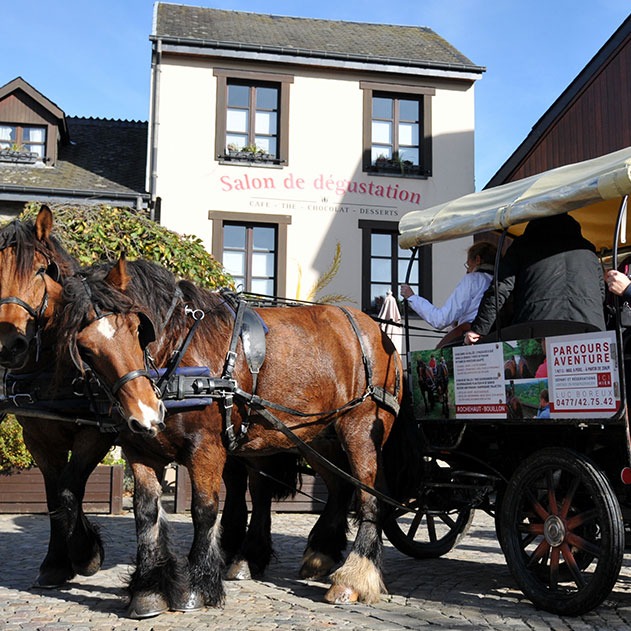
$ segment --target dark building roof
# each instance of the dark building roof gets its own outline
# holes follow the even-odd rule
[[[331,60],[361,61],[375,63],[398,63],[403,65],[483,73],[484,68],[476,65],[441,37],[427,27],[402,26],[326,20],[230,11],[163,3],[157,3],[156,8],[152,39],[211,48],[267,52],[291,56],[312,57]]]
[[[148,197],[145,191],[145,178],[147,143],[147,123],[104,119],[66,117],[66,121],[70,142],[60,145],[58,162],[52,167],[40,165],[29,166],[0,163],[0,195],[10,193],[21,193],[32,199],[42,199],[45,195],[67,199],[101,200],[111,202],[118,200],[132,200],[140,196]]]

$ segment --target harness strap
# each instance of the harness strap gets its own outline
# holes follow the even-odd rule
[[[361,331],[351,313],[344,307],[340,306],[340,308],[346,316],[350,323],[354,331],[360,345],[365,372],[366,376],[367,388],[372,391],[373,387],[372,382],[372,367],[368,358],[365,345]]]
[[[190,328],[182,345],[173,355],[166,370],[157,382],[156,386],[161,393],[166,386],[166,384],[174,373],[182,359],[200,323],[205,318],[205,313],[199,309],[191,309],[187,306],[185,307],[185,311],[193,316],[194,322]]]
[[[245,310],[247,306],[245,300],[239,300],[236,313],[229,349],[226,355],[222,377],[231,380],[236,362],[236,349],[243,322]],[[227,449],[232,452],[238,447],[239,439],[236,435],[232,418],[232,412],[234,396],[232,392],[226,392],[222,399],[224,414],[225,434],[227,442]],[[246,435],[244,431],[241,431],[240,436]]]
[[[275,416],[263,407],[259,407],[256,403],[252,402],[258,413],[270,423],[274,429],[278,430],[300,449],[306,452],[316,459],[320,464],[346,481],[366,492],[376,497],[382,501],[406,512],[414,511],[409,507],[399,503],[380,491],[367,485],[337,466],[322,455],[305,442],[293,432]]]
[[[139,377],[146,377],[153,382],[149,373],[146,369],[137,369],[127,373],[118,379],[111,387],[111,393],[114,395],[119,391],[121,387],[130,381]]]

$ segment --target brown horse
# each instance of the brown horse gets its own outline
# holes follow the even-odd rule
[[[428,414],[432,409],[433,411],[435,405],[437,392],[436,387],[436,377],[433,371],[425,361],[419,357],[416,367],[419,387],[424,402],[425,414]]]
[[[0,365],[10,370],[14,379],[40,380],[41,390],[50,389],[50,372],[53,361],[51,350],[54,344],[54,335],[47,326],[61,292],[61,282],[79,267],[51,234],[53,215],[45,205],[34,222],[13,221],[0,230]],[[97,426],[52,422],[46,418],[16,414],[22,427],[24,440],[44,478],[50,522],[50,533],[47,553],[41,565],[34,586],[42,588],[56,587],[73,578],[75,574],[92,575],[102,566],[104,552],[100,534],[83,513],[82,502],[88,477],[114,443],[116,433],[102,433]],[[66,368],[64,373],[70,383],[73,370]]]
[[[533,376],[532,372],[524,358],[520,356],[516,358],[513,354],[509,359],[505,361],[504,367],[505,379],[525,378],[529,378]]]
[[[117,395],[131,431],[121,433],[121,441],[135,476],[134,505],[138,539],[136,566],[130,585],[132,596],[130,614],[138,618],[156,614],[168,608],[191,608],[201,604],[218,605],[223,599],[221,553],[219,549],[217,512],[220,480],[226,458],[231,426],[239,440],[233,454],[249,458],[297,448],[287,428],[297,437],[301,451],[332,427],[348,458],[350,470],[362,486],[357,491],[359,528],[351,553],[334,575],[326,597],[330,602],[375,601],[384,588],[380,567],[379,503],[370,488],[385,489],[381,452],[393,425],[402,395],[400,357],[373,319],[353,309],[324,306],[265,309],[266,358],[255,379],[249,368],[241,340],[232,346],[235,313],[221,294],[204,291],[189,283],[180,283],[185,301],[174,303],[172,293],[160,291],[163,281],[155,265],[127,265],[122,259],[114,268],[86,271],[83,279],[71,278],[64,286],[64,305],[55,324],[62,349],[71,346],[87,365],[107,354],[109,366],[117,366],[116,374],[105,374],[108,380],[144,370],[138,350],[114,343],[118,330],[133,334],[140,322],[135,312],[140,310],[162,324],[153,352],[157,366],[164,366],[181,350],[181,366],[205,366],[217,378],[211,388],[217,402],[202,409],[172,416],[161,432],[154,413],[159,403],[153,390],[138,391],[145,379],[127,380]],[[193,489],[192,514],[195,534],[185,567],[169,550],[164,514],[160,507],[159,471],[172,460],[188,467]],[[194,317],[197,333],[187,338]],[[302,567],[307,566],[315,560],[307,556]]]

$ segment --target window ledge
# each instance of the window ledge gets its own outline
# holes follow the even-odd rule
[[[220,155],[216,158],[220,164],[236,166],[268,168],[282,168],[285,164],[285,160],[282,160],[274,158],[266,159],[247,157],[239,157],[227,155]]]
[[[41,161],[39,155],[35,152],[13,150],[11,149],[0,149],[0,162],[6,162],[24,164],[34,164]]]

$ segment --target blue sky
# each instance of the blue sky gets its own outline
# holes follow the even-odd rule
[[[534,124],[629,15],[630,0],[320,0],[316,3],[293,0],[180,0],[179,4],[292,16],[430,27],[478,65],[488,68],[476,88],[476,187],[481,189],[527,135]],[[58,105],[67,115],[136,120],[148,120],[151,52],[149,37],[152,28],[153,0],[4,0],[0,44],[0,86],[19,75]]]

